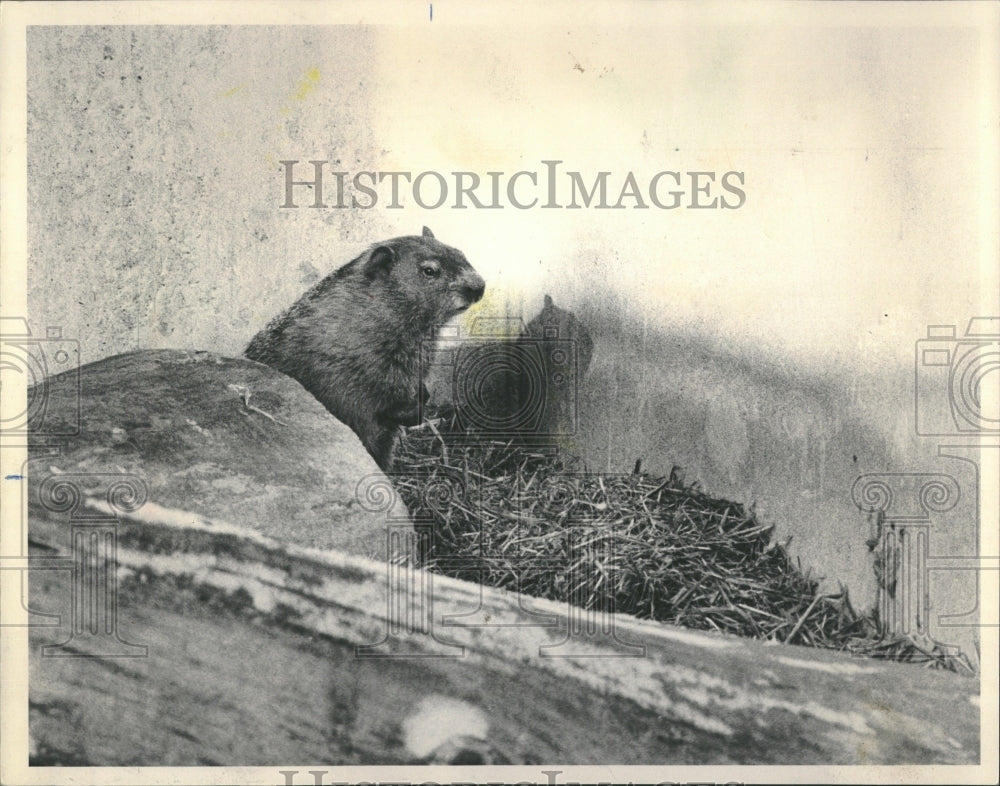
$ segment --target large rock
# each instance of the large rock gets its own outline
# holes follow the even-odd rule
[[[57,434],[79,431],[56,442],[58,451],[35,445],[30,452],[30,505],[38,511],[40,485],[54,473],[78,475],[80,488],[107,481],[92,476],[120,473],[137,477],[150,507],[165,508],[182,519],[203,517],[234,523],[282,541],[379,558],[386,554],[386,526],[407,525],[407,512],[353,431],[336,419],[296,381],[262,364],[203,352],[152,350],[127,353],[90,364],[79,369],[79,385],[66,383],[73,379],[50,380],[31,394],[45,396],[45,432]]]

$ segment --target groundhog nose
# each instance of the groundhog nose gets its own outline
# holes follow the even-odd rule
[[[477,302],[483,297],[485,289],[485,282],[480,276],[475,275],[467,282],[464,288],[464,293],[471,303]]]

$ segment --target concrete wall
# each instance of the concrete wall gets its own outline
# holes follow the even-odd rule
[[[379,148],[370,130],[371,105],[364,60],[373,38],[362,29],[332,30],[233,28],[80,27],[30,29],[28,42],[29,170],[29,314],[33,325],[58,324],[81,343],[82,362],[140,347],[208,347],[238,354],[254,332],[317,279],[390,230],[380,211],[314,214],[277,210],[282,194],[280,159],[319,156],[346,162],[369,161]],[[309,100],[322,80],[324,100]]]

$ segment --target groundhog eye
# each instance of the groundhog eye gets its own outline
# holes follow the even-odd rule
[[[438,276],[440,272],[440,268],[434,263],[426,263],[421,266],[421,273],[427,278],[434,278]]]

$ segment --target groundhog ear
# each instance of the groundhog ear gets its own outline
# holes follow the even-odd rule
[[[385,246],[379,246],[371,251],[367,260],[364,265],[364,273],[368,279],[372,279],[382,271],[386,271],[390,269],[395,260],[395,253],[392,248]]]
[[[422,232],[422,236],[425,238],[434,239],[434,236],[430,229],[427,226],[423,226]]]

